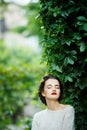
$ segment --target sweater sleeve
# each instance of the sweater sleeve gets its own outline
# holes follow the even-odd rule
[[[74,117],[75,113],[74,108],[71,106],[70,105],[66,112],[64,118],[64,120],[62,130],[75,130],[74,123],[74,119],[75,115]]]
[[[32,123],[32,127],[31,130],[38,130],[38,124],[35,117],[34,115]]]

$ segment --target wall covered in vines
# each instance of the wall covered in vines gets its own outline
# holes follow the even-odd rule
[[[87,114],[86,109],[87,103],[86,98],[87,100],[87,4],[86,0],[77,0],[79,1],[73,0],[54,0],[56,1],[50,0],[40,0],[41,9],[40,10],[40,16],[42,20],[42,24],[45,32],[44,35],[44,39],[42,43],[43,49],[43,62],[47,62],[48,68],[48,72],[53,73],[59,76],[63,82],[65,87],[64,92],[64,102],[71,104],[75,107],[75,109],[76,119],[75,117],[76,130],[87,130],[87,119],[86,121]]]

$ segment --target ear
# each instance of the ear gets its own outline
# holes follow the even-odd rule
[[[45,93],[43,92],[42,91],[42,96],[45,97]]]

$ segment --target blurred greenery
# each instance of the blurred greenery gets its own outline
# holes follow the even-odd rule
[[[16,45],[12,47],[8,47],[4,42],[4,39],[0,39],[0,130],[6,130],[11,128],[8,128],[8,125],[14,124],[19,125],[26,125],[28,126],[24,129],[26,130],[30,130],[31,128],[32,117],[30,116],[25,117],[23,114],[23,110],[25,105],[26,99],[30,99],[32,105],[40,106],[38,102],[37,90],[39,82],[44,74],[46,73],[47,69],[45,64],[41,64],[41,52],[34,52],[32,48],[31,50],[31,47],[24,47]],[[39,2],[35,3],[30,2],[30,3],[25,6],[19,6],[25,13],[25,17],[27,20],[27,24],[25,25],[16,26],[15,28],[11,28],[10,31],[18,33],[23,34],[27,37],[33,36],[37,36],[39,39],[39,44],[42,39],[43,35],[43,32],[40,27],[41,27],[41,22],[42,22],[39,18],[39,14],[40,6]],[[7,8],[5,7],[9,6],[10,2],[7,2],[3,0],[1,0],[0,3],[0,12],[2,11],[1,19],[3,16],[4,18],[4,12],[5,12]]]
[[[23,49],[21,46],[9,47],[5,46],[4,41],[2,38],[0,41],[0,107],[0,130],[6,129],[7,130],[7,125],[16,123],[20,122],[21,125],[21,119],[24,119],[24,122],[22,120],[22,124],[26,123],[27,125],[28,120],[32,119],[29,116],[27,120],[24,117],[23,113],[23,109],[25,104],[25,100],[28,98],[32,99],[30,100],[35,100],[34,104],[35,102],[36,106],[38,101],[37,93],[38,83],[42,76],[46,71],[46,66],[39,63],[41,58],[40,52],[34,52],[31,48],[27,47],[23,47]],[[30,124],[28,124],[28,127],[30,127]],[[27,122],[25,123],[25,119]]]
[[[14,28],[11,30],[18,32],[18,33],[22,33],[27,37],[34,35],[32,36],[38,36],[39,40],[39,44],[43,38],[43,36],[44,30],[40,28],[42,28],[42,18],[41,20],[39,12],[40,10],[40,3],[38,2],[35,3],[31,2],[25,6],[20,6],[23,11],[24,9],[25,14],[24,12],[24,15],[27,20],[27,23],[25,25],[21,25]]]

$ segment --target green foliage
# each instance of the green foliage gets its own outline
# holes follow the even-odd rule
[[[41,26],[42,22],[40,18],[39,19],[39,14],[40,6],[39,2],[33,3],[35,2],[31,2],[25,6],[21,7],[23,11],[24,9],[25,14],[24,12],[25,19],[27,19],[27,21],[26,25],[22,26],[15,27],[13,30],[19,32],[19,33],[23,33],[27,36],[35,35],[39,37],[40,40],[43,36],[43,30],[41,30]]]
[[[87,128],[87,118],[86,120],[87,114],[86,110],[87,102],[86,103],[87,95],[87,47],[87,4],[86,0],[80,1],[82,0],[77,1],[73,0],[61,0],[63,1],[57,0],[53,1],[53,0],[48,1],[40,0],[41,8],[40,14],[43,22],[44,31],[45,31],[44,35],[44,39],[45,39],[42,44],[43,48],[43,57],[42,62],[46,61],[48,66],[49,72],[53,73],[57,75],[61,78],[64,83],[65,88],[64,91],[64,95],[65,99],[64,102],[72,104],[75,108],[76,114],[76,130],[86,130]]]
[[[39,54],[34,52],[34,51],[27,47],[21,48],[17,46],[14,47],[16,48],[6,48],[4,44],[3,40],[0,40],[0,107],[0,130],[1,130],[5,129],[8,124],[15,123],[19,120],[19,116],[21,119],[23,116],[23,109],[26,98],[34,99],[33,98],[35,94],[37,93],[36,88],[39,86],[37,85],[39,78],[40,80],[40,76],[44,74],[46,70],[43,65],[40,65],[40,58]],[[30,123],[29,126],[30,128]]]
[[[38,16],[39,8],[40,8],[39,3],[30,3],[25,7],[26,9],[26,16],[28,21],[27,25],[27,29],[29,33],[29,35],[40,35],[40,31],[41,33],[40,28],[40,22],[37,17]]]

